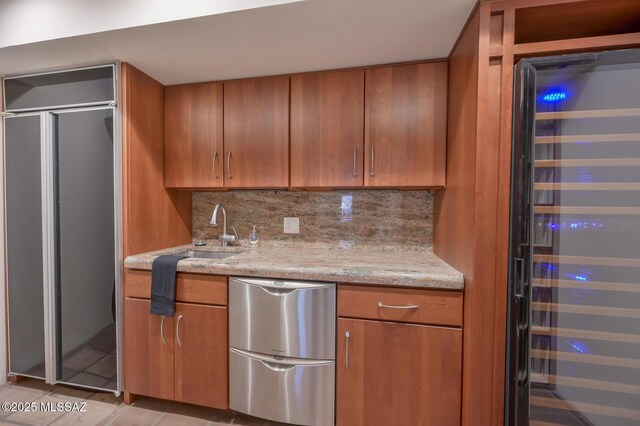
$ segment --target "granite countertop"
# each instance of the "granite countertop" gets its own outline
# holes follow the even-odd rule
[[[186,258],[180,261],[177,268],[179,272],[205,273],[220,275],[252,276],[256,277],[344,282],[380,285],[458,290],[464,289],[464,279],[462,274],[426,249],[422,251],[414,251],[357,249],[286,247],[230,247],[223,249],[221,247],[184,245],[172,248],[130,256],[125,259],[125,268],[150,270],[154,259],[159,255],[177,253],[189,249],[219,251],[236,251],[236,255],[223,259]]]

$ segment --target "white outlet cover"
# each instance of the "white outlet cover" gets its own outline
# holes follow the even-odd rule
[[[297,217],[285,217],[284,220],[284,233],[287,234],[299,234],[299,218]]]

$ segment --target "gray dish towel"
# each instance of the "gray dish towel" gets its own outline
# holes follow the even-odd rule
[[[177,263],[188,256],[162,255],[154,260],[152,266],[151,306],[150,310],[150,314],[173,317],[175,310],[175,287],[176,281]]]

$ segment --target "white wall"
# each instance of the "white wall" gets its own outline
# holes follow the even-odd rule
[[[297,2],[302,0],[190,0],[186,1],[164,0],[116,0],[106,1],[84,0],[3,0],[0,4],[0,48],[107,31],[186,19],[275,5]]]

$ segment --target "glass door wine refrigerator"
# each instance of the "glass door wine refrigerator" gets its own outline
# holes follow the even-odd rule
[[[640,49],[520,60],[516,68],[511,204],[506,403],[506,423],[521,425],[640,425]]]

